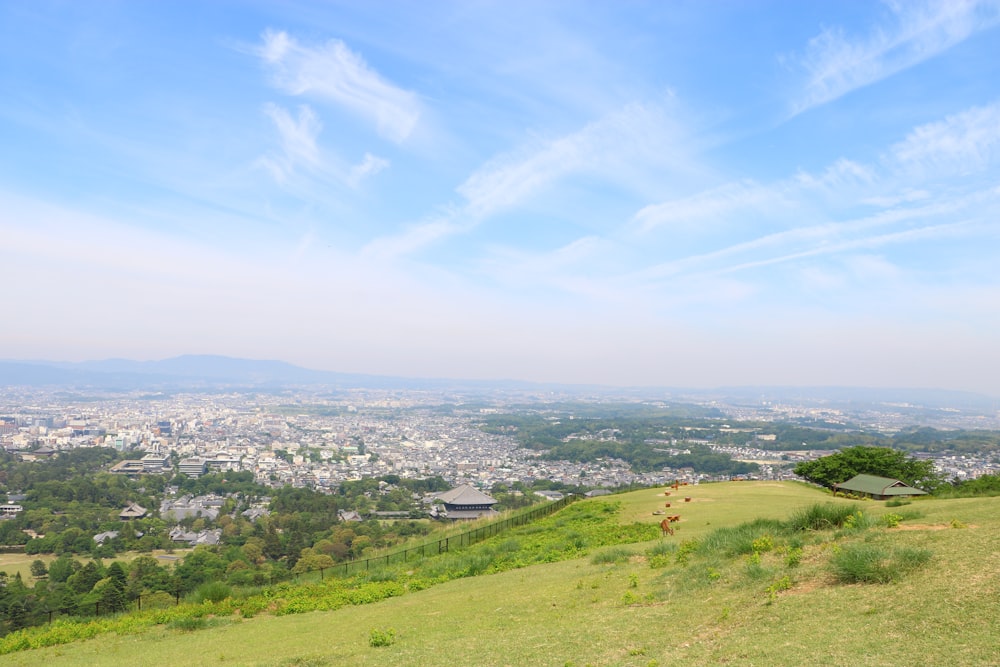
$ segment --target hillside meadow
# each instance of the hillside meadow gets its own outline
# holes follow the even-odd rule
[[[901,507],[839,499],[799,483],[735,482],[684,487],[664,497],[662,488],[577,503],[620,502],[614,521],[658,523],[657,508],[682,515],[675,536],[645,542],[591,548],[577,558],[449,581],[374,603],[300,614],[213,617],[154,627],[138,634],[106,634],[90,640],[0,656],[4,665],[244,665],[258,667],[302,665],[664,666],[669,665],[981,665],[1000,663],[1000,499],[917,500]],[[815,531],[790,531],[786,523],[818,504],[843,508],[844,524]],[[889,583],[844,583],[845,556],[880,553],[873,566]],[[513,533],[493,539],[514,541]]]

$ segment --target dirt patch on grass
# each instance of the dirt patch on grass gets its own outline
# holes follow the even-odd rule
[[[947,524],[902,524],[895,527],[895,530],[904,531],[908,531],[927,530],[931,531],[938,530],[946,530],[952,527]]]
[[[819,578],[814,578],[796,583],[793,587],[784,592],[784,594],[792,595],[805,594],[809,593],[825,585],[825,582]]]

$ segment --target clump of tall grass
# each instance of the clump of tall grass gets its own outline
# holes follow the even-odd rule
[[[755,551],[746,557],[744,569],[744,573],[748,580],[753,581],[759,581],[771,577],[773,573],[772,569],[763,564],[760,553]]]
[[[716,529],[701,541],[699,551],[703,553],[723,554],[729,556],[745,555],[758,551],[767,551],[774,547],[773,536],[785,532],[787,527],[780,520],[759,518],[753,521],[730,527]],[[770,548],[761,548],[765,544],[770,544]]]
[[[845,505],[829,503],[815,504],[796,512],[785,524],[791,530],[801,531],[806,530],[826,530],[843,527],[848,518],[861,511],[854,505]]]
[[[863,532],[875,527],[885,525],[881,518],[871,514],[867,514],[858,509],[846,517],[842,523],[841,530],[837,535],[850,534]]]
[[[615,564],[625,562],[629,560],[633,554],[631,550],[620,547],[612,547],[597,552],[591,558],[592,564]]]
[[[868,543],[845,545],[832,556],[830,563],[835,578],[842,583],[887,583],[898,581],[903,575],[924,565],[930,560],[932,554],[929,550],[908,548],[889,550],[880,546]]]
[[[645,551],[645,555],[648,563],[651,568],[662,568],[672,563],[674,559],[674,555],[677,551],[677,544],[674,542],[669,542],[664,540],[657,543]]]
[[[168,625],[169,628],[185,632],[191,632],[203,629],[207,627],[208,623],[206,619],[202,617],[182,617],[171,621]]]

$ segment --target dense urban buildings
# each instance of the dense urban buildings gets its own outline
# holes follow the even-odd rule
[[[660,484],[676,478],[702,482],[718,478],[689,469],[668,469],[637,474],[625,461],[606,458],[584,463],[542,459],[539,451],[522,448],[512,436],[487,433],[479,425],[490,415],[514,409],[502,399],[471,401],[423,392],[360,390],[331,397],[304,391],[273,393],[185,393],[162,395],[137,392],[125,395],[85,396],[54,392],[8,389],[0,406],[0,445],[30,460],[48,457],[68,448],[105,446],[129,453],[130,460],[116,465],[114,472],[133,475],[174,469],[192,478],[211,471],[250,471],[261,484],[331,489],[343,481],[391,474],[413,478],[439,476],[454,485],[465,484],[488,490],[496,484],[529,483],[541,479],[572,485],[615,487],[632,484]],[[774,436],[758,429],[747,433],[743,444],[714,444],[696,437],[662,444],[671,451],[684,452],[685,442],[705,444],[733,458],[761,465],[757,478],[793,479],[789,464],[822,454],[806,450],[777,452],[765,447]],[[731,418],[779,421],[807,416],[828,423],[847,418],[840,410],[775,405],[730,407],[715,405]],[[971,478],[1000,468],[992,457],[947,453],[934,455],[936,466],[950,478]],[[883,424],[893,424],[901,418],[888,412],[869,417]],[[727,434],[728,425],[721,424],[718,431]],[[614,440],[614,432],[600,436]]]

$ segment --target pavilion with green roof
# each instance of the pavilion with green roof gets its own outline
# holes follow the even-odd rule
[[[865,495],[877,500],[885,500],[889,498],[922,495],[927,495],[927,492],[917,488],[909,486],[900,480],[866,474],[859,474],[846,481],[839,484],[835,484],[833,488],[835,493],[843,491]]]

